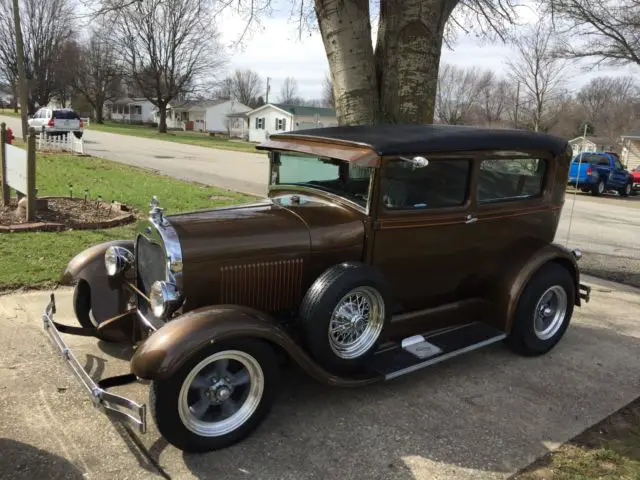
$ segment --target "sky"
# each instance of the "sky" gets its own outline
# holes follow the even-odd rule
[[[271,77],[270,101],[277,101],[283,81],[288,75],[296,79],[300,96],[310,99],[322,97],[322,82],[329,69],[321,37],[317,31],[299,38],[295,24],[288,19],[288,11],[286,7],[277,12],[276,6],[276,15],[261,21],[261,26],[250,32],[240,47],[234,45],[245,28],[246,22],[236,14],[229,11],[221,14],[219,25],[222,41],[227,45],[231,45],[228,68],[249,68],[255,70],[264,78]],[[512,49],[499,41],[491,43],[482,42],[472,36],[460,35],[452,48],[443,47],[441,62],[449,63],[464,67],[474,66],[491,69],[499,73],[506,73],[504,60],[513,54]],[[603,75],[632,75],[640,78],[640,69],[636,67],[599,69],[590,68],[590,62],[584,62],[581,66],[572,68],[568,76],[568,89],[577,89],[593,77]],[[520,21],[533,21],[537,18],[535,12],[524,11]]]

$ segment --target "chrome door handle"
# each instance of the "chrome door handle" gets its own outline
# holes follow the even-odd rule
[[[471,215],[467,215],[465,223],[468,224],[474,223],[477,222],[478,218]]]

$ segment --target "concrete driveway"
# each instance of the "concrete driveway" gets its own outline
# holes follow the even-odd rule
[[[269,417],[251,437],[230,449],[203,455],[185,455],[160,439],[152,423],[148,434],[141,436],[111,422],[92,407],[51,347],[39,320],[48,293],[33,293],[0,297],[0,478],[130,478],[319,479],[483,479],[504,478],[610,414],[640,395],[637,366],[640,347],[640,325],[636,319],[640,306],[640,290],[586,278],[594,286],[592,302],[577,311],[565,338],[550,354],[537,358],[521,358],[497,345],[387,383],[356,390],[333,389],[313,383],[295,370],[286,372],[278,400]],[[70,345],[80,360],[98,377],[127,372],[128,349],[87,338],[66,336]],[[59,321],[72,322],[69,290],[58,290]],[[146,400],[146,386],[136,385],[115,389],[141,400]]]

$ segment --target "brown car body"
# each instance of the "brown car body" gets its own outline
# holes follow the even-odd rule
[[[69,263],[63,276],[63,284],[84,283],[91,292],[91,311],[104,337],[122,338],[123,332],[141,343],[131,361],[132,373],[141,379],[163,380],[175,373],[191,356],[214,343],[236,338],[259,338],[276,347],[318,381],[337,386],[357,386],[385,379],[384,375],[373,370],[352,375],[335,374],[318,362],[298,337],[297,311],[307,291],[327,269],[348,261],[372,266],[386,281],[392,296],[392,317],[379,342],[380,351],[398,346],[405,337],[442,331],[480,321],[506,334],[510,331],[520,296],[534,274],[551,261],[563,266],[574,280],[576,306],[588,297],[580,283],[577,254],[553,243],[563,205],[571,151],[567,143],[552,136],[527,132],[473,129],[461,127],[415,126],[411,127],[362,127],[327,129],[274,135],[258,148],[269,152],[271,178],[278,178],[279,155],[287,152],[336,159],[352,166],[373,168],[366,205],[308,185],[270,184],[268,198],[252,204],[165,216],[156,205],[138,229],[138,239],[101,244],[84,251]],[[388,163],[398,159],[406,160],[418,156],[434,163],[467,158],[471,165],[464,203],[458,206],[412,210],[389,210],[383,203],[381,189]],[[529,197],[482,204],[476,200],[481,160],[509,156],[542,159],[546,164],[540,193]],[[180,296],[179,307],[164,319],[154,318],[148,307],[150,282],[169,279],[175,284]],[[135,255],[133,267],[120,276],[108,276],[103,257],[109,246],[123,246]]]

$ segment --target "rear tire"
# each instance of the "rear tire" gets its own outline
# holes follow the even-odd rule
[[[73,132],[74,136],[78,139],[81,139],[83,135],[83,132]]]
[[[91,289],[88,283],[84,280],[80,280],[75,287],[73,295],[73,304],[76,317],[82,327],[97,330],[98,323],[97,323],[92,314],[91,303]]]
[[[520,297],[514,317],[512,328],[506,340],[507,345],[516,353],[526,356],[534,356],[544,354],[553,348],[563,336],[570,322],[573,311],[575,296],[575,287],[574,280],[568,270],[558,263],[549,263],[542,267],[529,281]]]
[[[631,183],[627,183],[623,188],[619,190],[619,194],[623,197],[627,197],[630,195],[631,195],[632,190],[632,186]]]
[[[150,391],[150,409],[158,430],[169,443],[186,452],[205,452],[225,448],[242,440],[258,427],[270,410],[277,390],[278,378],[278,365],[273,349],[262,341],[251,339],[242,339],[213,344],[194,355],[181,367],[167,379],[153,381]]]
[[[599,179],[598,183],[592,187],[592,188],[591,192],[593,196],[600,196],[604,194],[606,189],[605,183],[604,179]]]

